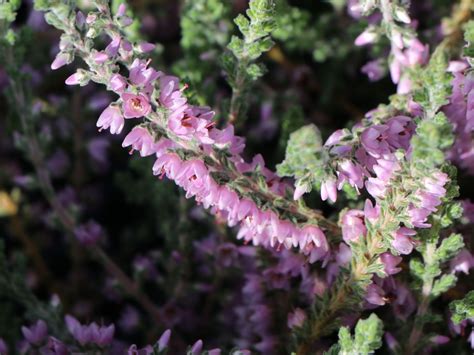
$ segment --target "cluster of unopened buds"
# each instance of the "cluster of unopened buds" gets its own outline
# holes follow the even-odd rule
[[[134,127],[123,140],[123,147],[131,147],[131,152],[138,151],[142,157],[156,155],[156,161],[153,168],[154,175],[168,177],[185,190],[187,198],[195,197],[196,201],[228,221],[230,227],[242,223],[237,237],[256,245],[273,246],[299,247],[303,253],[310,256],[310,263],[322,258],[330,251],[322,229],[309,221],[303,225],[298,225],[287,219],[283,219],[273,210],[261,208],[250,196],[244,196],[225,184],[219,184],[212,175],[222,173],[221,163],[205,163],[206,159],[214,157],[216,153],[225,151],[226,161],[232,164],[235,174],[242,176],[258,170],[265,180],[268,191],[273,197],[282,197],[290,187],[275,174],[265,167],[262,156],[256,156],[251,163],[246,163],[240,155],[245,147],[244,138],[235,135],[233,126],[229,125],[223,129],[218,129],[213,121],[214,113],[209,108],[192,106],[186,99],[180,86],[178,78],[160,73],[149,66],[150,61],[137,58],[132,60],[134,52],[142,53],[153,49],[153,45],[144,43],[134,47],[117,33],[110,35],[111,41],[103,51],[92,51],[84,58],[91,68],[90,74],[81,70],[70,76],[66,81],[67,85],[84,84],[91,76],[101,77],[98,81],[106,83],[109,89],[121,97],[105,109],[97,121],[98,130],[109,130],[113,134],[121,133],[128,119],[146,118],[145,122]],[[132,63],[128,66],[129,74],[127,78],[112,69],[108,71],[103,67],[116,68],[117,62]],[[51,68],[56,69],[68,62],[63,60],[64,54],[60,51]],[[125,9],[121,6],[115,20],[123,16]],[[191,157],[183,158],[181,151],[191,152]],[[75,19],[82,19],[84,15],[77,15]],[[235,179],[231,175],[228,180]]]

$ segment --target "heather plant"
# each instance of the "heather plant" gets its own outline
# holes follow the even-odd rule
[[[472,227],[474,220],[472,198],[474,94],[473,85],[474,2],[359,0],[298,3],[284,0],[223,1],[219,0],[122,2],[37,0],[30,2],[0,0],[0,53],[1,133],[0,212],[2,235],[0,242],[0,354],[222,354],[380,354],[470,353],[474,347],[472,275]]]

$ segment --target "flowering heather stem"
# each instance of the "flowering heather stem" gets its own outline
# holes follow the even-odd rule
[[[98,126],[108,129],[114,134],[120,133],[124,126],[124,119],[145,118],[144,122],[133,129],[125,139],[123,146],[131,146],[143,156],[156,154],[157,159],[154,169],[154,175],[166,175],[187,191],[187,197],[195,196],[198,203],[215,208],[213,213],[223,213],[228,219],[231,227],[241,221],[244,225],[239,236],[256,244],[297,246],[306,254],[313,253],[313,262],[325,254],[329,248],[321,228],[329,233],[331,238],[338,240],[341,232],[337,224],[325,218],[321,212],[307,208],[302,202],[295,202],[288,195],[287,185],[264,166],[260,156],[248,165],[239,154],[244,147],[243,138],[234,135],[234,128],[231,124],[222,131],[214,127],[213,112],[205,108],[196,107],[188,104],[182,93],[177,78],[167,76],[148,67],[150,61],[143,60],[124,35],[107,5],[97,1],[98,12],[89,16],[93,25],[96,17],[102,27],[98,30],[92,27],[84,34],[76,28],[75,13],[72,8],[66,17],[62,15],[53,20],[56,26],[65,32],[61,41],[64,50],[56,57],[77,55],[84,60],[88,68],[78,72],[66,80],[67,84],[85,84],[90,80],[104,85],[122,97],[107,108],[99,118]],[[96,35],[104,31],[112,40],[104,52],[98,52],[93,48],[93,42],[86,34],[92,32]],[[129,70],[128,80],[116,72],[121,65]],[[123,42],[128,45],[117,54],[116,46]]]

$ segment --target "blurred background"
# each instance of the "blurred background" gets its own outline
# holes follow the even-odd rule
[[[172,328],[173,353],[180,353],[197,339],[203,339],[207,347],[246,348],[264,353],[285,353],[283,346],[288,340],[287,316],[295,308],[309,305],[313,296],[324,289],[324,280],[318,278],[317,266],[307,270],[307,278],[282,267],[277,254],[245,245],[235,239],[236,231],[186,198],[173,182],[158,179],[151,174],[152,160],[131,156],[121,146],[124,135],[114,136],[98,132],[94,122],[113,97],[102,88],[91,84],[84,88],[66,87],[63,82],[80,62],[52,72],[49,66],[58,51],[59,33],[44,22],[42,14],[34,11],[31,2],[23,0],[15,26],[22,34],[25,57],[19,68],[25,80],[23,107],[12,99],[5,70],[0,67],[0,238],[2,245],[0,276],[0,335],[10,346],[21,339],[20,327],[40,317],[60,326],[63,314],[71,314],[85,323],[116,324],[115,338],[128,344],[152,344],[166,328]],[[304,124],[315,123],[326,137],[336,129],[353,125],[368,111],[386,100],[396,89],[387,74],[386,64],[372,59],[382,57],[387,48],[383,43],[368,49],[353,46],[354,40],[371,19],[355,20],[359,15],[350,12],[345,1],[283,1],[277,1],[277,28],[273,34],[276,46],[261,58],[268,71],[254,86],[248,98],[248,111],[244,118],[236,122],[237,133],[247,138],[246,158],[261,153],[271,169],[283,159],[289,134]],[[248,6],[245,0],[141,0],[128,2],[136,20],[130,31],[132,35],[157,44],[152,63],[154,67],[179,77],[191,87],[187,92],[191,101],[212,107],[221,125],[225,125],[231,92],[219,59],[237,28],[231,21]],[[412,10],[420,36],[425,43],[436,43],[440,32],[436,26],[451,10],[451,0],[413,1]],[[333,209],[313,194],[308,197],[308,204],[330,214]],[[472,196],[473,188],[462,173],[460,180],[463,196]],[[30,111],[28,122],[22,122],[22,107]],[[87,1],[78,3],[87,12]],[[113,346],[121,350],[121,341],[116,341]],[[311,289],[307,294],[301,292],[304,287]]]

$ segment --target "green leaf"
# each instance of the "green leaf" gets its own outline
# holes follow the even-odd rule
[[[466,295],[464,299],[454,301],[450,303],[449,307],[452,314],[452,319],[455,324],[459,324],[461,322],[466,319],[473,318],[474,316],[474,289]]]
[[[448,65],[448,61],[446,53],[440,49],[433,54],[427,67],[421,70],[416,71],[414,81],[416,83],[417,89],[414,94],[414,98],[425,110],[427,117],[433,117],[438,110],[444,105],[448,103],[448,99],[451,92],[451,82],[452,76],[446,70]]]
[[[440,246],[438,248],[436,254],[437,259],[441,262],[445,262],[457,255],[460,250],[464,247],[464,242],[463,237],[459,234],[452,234],[447,238],[443,239]]]
[[[348,351],[353,348],[353,343],[351,335],[348,327],[341,327],[338,334],[339,339],[340,353],[344,353]]]
[[[322,163],[317,154],[321,151],[322,145],[322,139],[320,131],[314,124],[309,124],[311,125],[304,126],[291,134],[286,149],[285,160],[277,166],[277,172],[279,176],[292,176],[296,178],[296,180],[304,180],[311,185],[314,183],[314,174]]]
[[[447,274],[445,275],[444,275],[439,279],[435,281],[431,292],[434,297],[437,297],[443,293],[447,291],[454,286],[457,280],[456,276],[452,274]]]
[[[411,141],[413,149],[412,160],[420,167],[432,168],[434,166],[439,166],[443,164],[445,160],[443,149],[447,149],[452,145],[454,138],[451,125],[444,114],[445,113],[439,112],[431,119],[425,119],[420,122],[416,130],[416,134]]]
[[[376,350],[381,347],[382,343],[383,327],[383,322],[375,314],[371,314],[367,319],[363,320],[364,319],[359,320],[355,328],[355,333],[354,338],[352,338],[348,327],[341,327],[339,331],[339,343],[330,348],[330,351],[324,354],[336,354],[336,350],[339,348],[338,354],[344,355],[357,354],[372,354]]]
[[[368,354],[372,353],[382,345],[383,325],[382,321],[378,318],[376,314],[371,314],[370,317],[364,320],[359,320],[356,326],[355,331],[354,347],[357,349],[356,353],[361,354]]]

